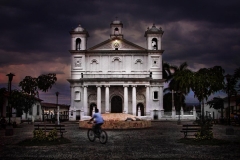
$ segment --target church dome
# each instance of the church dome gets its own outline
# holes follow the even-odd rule
[[[155,24],[154,23],[151,29],[148,29],[153,32],[157,32],[161,29],[156,28]]]
[[[123,26],[122,22],[117,18],[119,17],[116,17],[115,20],[114,19],[111,23],[111,25],[115,26],[118,25],[116,26],[120,25]]]
[[[80,31],[84,31],[84,27],[83,29],[79,23],[79,26],[73,30],[79,32]]]
[[[150,29],[148,26],[147,31],[145,31],[145,36],[148,34],[163,34],[164,32],[161,27],[159,28],[156,27],[154,23],[153,25]]]
[[[116,20],[113,21],[112,24],[121,24],[121,21],[116,19]]]

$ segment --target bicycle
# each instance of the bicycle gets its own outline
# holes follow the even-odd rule
[[[108,137],[107,133],[105,132],[107,131],[102,130],[101,127],[99,128],[98,133],[95,133],[94,130],[94,124],[93,127],[90,129],[88,129],[88,134],[87,132],[88,139],[92,142],[94,142],[96,138],[99,138],[100,143],[104,144],[107,143]],[[88,122],[89,124],[93,124],[92,122]]]

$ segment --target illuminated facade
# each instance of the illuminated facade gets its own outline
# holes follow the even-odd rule
[[[89,36],[88,32],[79,25],[79,26],[70,32],[71,38],[71,50],[69,51],[71,55],[71,78],[68,80],[71,87],[71,104],[69,112],[69,120],[81,119],[85,116],[91,116],[93,108],[97,106],[101,113],[126,113],[136,115],[140,112],[141,116],[153,117],[153,110],[157,110],[158,116],[159,118],[163,112],[163,87],[164,81],[162,78],[162,55],[164,51],[162,49],[161,43],[163,32],[161,28],[158,28],[154,25],[145,31],[146,43],[146,49],[124,39],[123,30],[123,25],[121,21],[115,20],[110,25],[111,32],[109,39],[88,49],[87,46],[87,41]]]

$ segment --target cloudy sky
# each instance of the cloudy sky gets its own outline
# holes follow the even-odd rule
[[[17,89],[20,81],[26,76],[38,77],[39,75],[49,73],[56,73],[58,80],[56,84],[48,93],[41,93],[40,98],[47,102],[56,102],[55,91],[60,92],[59,99],[59,103],[66,104],[70,104],[70,89],[67,80],[70,76],[70,37],[69,31],[77,27],[79,24],[89,32],[90,36],[88,40],[88,48],[108,39],[110,34],[110,23],[117,17],[122,21],[124,38],[143,47],[146,47],[144,33],[146,29],[154,24],[164,30],[164,34],[162,40],[162,47],[165,51],[163,55],[163,60],[174,65],[178,65],[184,62],[188,63],[190,69],[196,71],[201,68],[206,68],[218,65],[223,67],[227,73],[232,74],[240,65],[240,0],[217,1],[201,0],[196,1],[188,0],[125,0],[118,1],[110,0],[4,0],[0,0],[0,87],[7,87],[8,78],[5,75],[11,72],[16,75],[13,80],[12,88]],[[188,97],[188,102],[196,102],[191,93]]]

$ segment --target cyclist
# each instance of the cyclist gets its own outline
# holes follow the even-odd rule
[[[96,108],[95,107],[95,112],[92,116],[92,117],[89,121],[90,123],[93,119],[95,124],[93,127],[94,132],[97,134],[99,134],[99,131],[100,127],[104,122],[104,121],[100,113],[99,114],[99,110]]]

